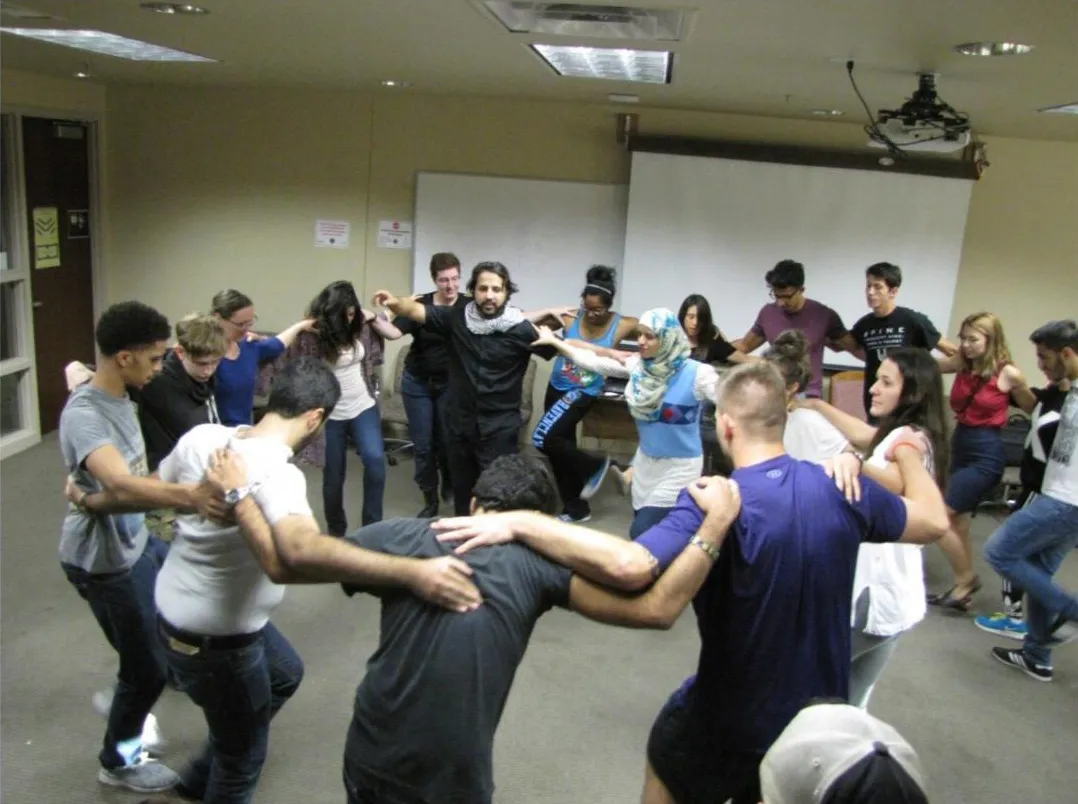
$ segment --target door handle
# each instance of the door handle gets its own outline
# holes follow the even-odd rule
[[[32,302],[32,307],[36,309],[38,308],[42,308],[45,304],[43,302],[35,301],[36,302]]]

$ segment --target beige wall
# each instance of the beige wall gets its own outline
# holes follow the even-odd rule
[[[108,301],[135,296],[161,307],[171,317],[206,306],[213,291],[232,284],[255,297],[263,325],[275,329],[293,321],[316,290],[332,278],[351,278],[367,297],[376,288],[410,289],[410,253],[376,248],[377,223],[381,218],[412,218],[416,171],[435,170],[611,182],[628,180],[629,158],[614,141],[615,115],[622,107],[408,94],[150,87],[109,87],[104,98],[107,123],[103,259]],[[1023,340],[1030,329],[1047,318],[1076,314],[1073,295],[1061,280],[1074,277],[1078,238],[1073,198],[1078,197],[1078,143],[1042,142],[989,138],[989,169],[973,191],[951,334],[964,313],[985,307],[1003,316],[1022,368],[1035,372],[1034,356]],[[854,147],[864,141],[860,125],[639,108],[642,133],[673,134]],[[103,98],[101,88],[4,72],[4,103],[100,111]],[[347,219],[352,222],[352,248],[338,251],[312,248],[315,218]]]

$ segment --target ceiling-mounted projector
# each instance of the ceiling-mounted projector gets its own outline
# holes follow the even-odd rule
[[[919,74],[919,85],[914,94],[897,110],[880,110],[877,118],[867,129],[870,137],[869,146],[888,149],[924,152],[949,152],[963,149],[971,140],[971,127],[968,115],[958,112],[940,99],[936,90],[936,75],[929,73]]]

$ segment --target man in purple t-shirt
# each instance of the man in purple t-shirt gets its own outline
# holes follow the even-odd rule
[[[947,528],[946,508],[933,478],[923,469],[921,455],[912,448],[895,448],[894,459],[902,474],[906,498],[896,497],[868,479],[855,480],[860,464],[852,455],[827,468],[789,458],[781,446],[787,406],[784,381],[769,363],[738,366],[724,377],[717,408],[717,436],[736,468],[731,478],[740,490],[741,512],[713,559],[716,563],[693,602],[702,641],[697,674],[673,694],[656,721],[649,740],[644,804],[703,801],[759,802],[758,767],[764,753],[793,717],[811,698],[848,696],[853,573],[861,541],[927,543],[940,538]],[[686,490],[664,520],[632,543],[534,514],[445,521],[433,525],[451,539],[470,538],[463,550],[514,537],[538,552],[597,580],[625,589],[640,589],[656,577],[689,545],[698,544],[706,513]],[[848,500],[826,472],[834,472],[851,492]]]
[[[813,377],[804,392],[808,397],[820,397],[822,389],[822,368],[824,346],[847,351],[863,359],[860,347],[834,310],[805,296],[805,278],[803,264],[787,259],[779,262],[765,277],[773,302],[763,306],[749,332],[733,344],[741,353],[751,353],[765,343],[772,343],[785,330],[801,330],[809,341]]]

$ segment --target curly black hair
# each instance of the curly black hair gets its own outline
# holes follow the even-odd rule
[[[95,329],[95,339],[102,356],[111,357],[124,350],[135,350],[149,347],[162,341],[167,341],[172,333],[168,319],[156,309],[137,301],[128,301],[115,304],[106,309],[99,319]]]
[[[473,497],[477,505],[487,511],[533,510],[552,515],[557,512],[558,500],[557,488],[552,472],[540,459],[518,455],[503,455],[495,459],[480,475],[473,489]]]

